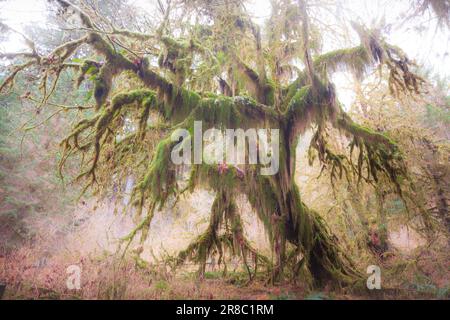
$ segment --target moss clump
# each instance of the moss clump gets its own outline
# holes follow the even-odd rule
[[[94,81],[94,97],[96,101],[96,110],[100,109],[100,107],[104,105],[111,89],[112,82],[113,76],[113,71],[109,65],[103,65],[100,69]]]
[[[174,142],[169,139],[162,140],[158,145],[156,149],[155,154],[149,165],[146,173],[143,178],[135,187],[135,192],[139,192],[139,194],[145,194],[150,197],[150,201],[162,207],[165,203],[168,197],[175,194],[177,190],[176,177],[176,172],[170,159],[170,155]]]
[[[85,79],[86,75],[94,76],[98,73],[101,66],[101,63],[98,62],[93,60],[87,59],[83,61],[83,62],[79,68],[80,69],[76,84],[77,89]]]
[[[263,104],[267,105],[268,106],[274,106],[275,104],[275,84],[272,80],[268,80],[264,87],[264,100]]]
[[[371,58],[366,49],[363,45],[361,45],[356,47],[347,49],[341,49],[329,52],[321,55],[314,60],[314,68],[323,79],[328,79],[328,75],[337,71],[349,71],[355,75],[358,79],[362,79],[363,76],[371,63]]]

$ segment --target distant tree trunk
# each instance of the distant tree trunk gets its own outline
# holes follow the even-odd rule
[[[381,254],[385,252],[388,248],[388,234],[387,217],[386,213],[385,204],[387,192],[381,187],[377,185],[376,189],[377,207],[377,216],[378,218],[376,230],[372,230],[376,233],[372,233],[372,244],[375,248],[378,253]]]
[[[434,184],[432,188],[435,194],[433,208],[438,214],[444,222],[446,226],[447,230],[450,230],[450,217],[448,209],[448,202],[447,195],[449,191],[448,182],[449,181],[448,177],[449,175],[447,167],[444,165],[440,165],[436,160],[437,152],[437,148],[428,139],[424,139],[423,142],[427,150],[424,156],[427,162],[426,169]]]

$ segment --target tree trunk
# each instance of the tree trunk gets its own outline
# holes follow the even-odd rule
[[[359,275],[350,259],[341,250],[337,237],[331,234],[325,224],[325,221],[314,211],[309,209],[301,200],[299,190],[294,180],[295,164],[295,155],[290,156],[290,152],[295,152],[296,143],[289,143],[284,149],[286,157],[286,163],[280,163],[280,170],[276,177],[277,183],[273,190],[281,190],[281,199],[279,198],[276,206],[279,210],[278,216],[281,218],[282,224],[280,228],[281,234],[275,233],[275,249],[278,242],[281,246],[277,252],[277,264],[274,275],[279,279],[283,273],[283,269],[286,262],[286,241],[296,246],[305,259],[305,266],[307,266],[316,284],[321,285],[330,281],[340,283],[350,283],[355,281]]]

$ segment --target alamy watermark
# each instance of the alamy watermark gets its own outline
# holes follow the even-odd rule
[[[202,121],[194,121],[193,138],[188,130],[184,129],[176,129],[171,136],[172,141],[178,142],[171,151],[171,159],[173,163],[177,165],[186,164],[225,164],[229,165],[256,164],[261,165],[260,172],[261,175],[273,175],[277,173],[279,169],[279,129],[259,129],[251,128],[244,131],[244,129],[223,129],[211,128],[203,132]]]
[[[66,269],[66,273],[69,275],[66,281],[66,285],[69,290],[80,290],[81,286],[81,268],[77,265],[71,265]]]
[[[369,265],[367,268],[367,274],[371,274],[370,275],[367,280],[366,284],[368,289],[370,290],[377,289],[381,289],[381,270],[379,266],[375,265]]]

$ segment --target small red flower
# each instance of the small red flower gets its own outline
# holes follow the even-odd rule
[[[377,233],[375,232],[374,231],[371,235],[371,241],[374,246],[380,246],[381,244],[381,242],[379,237]]]
[[[143,59],[144,58],[135,58],[133,61],[133,63],[136,67],[140,69],[142,67]]]
[[[228,165],[225,163],[220,163],[218,167],[219,173],[221,176],[224,172],[225,174],[228,170]]]
[[[235,166],[236,171],[237,175],[240,179],[244,178],[245,174],[245,172],[241,169],[239,167]]]

